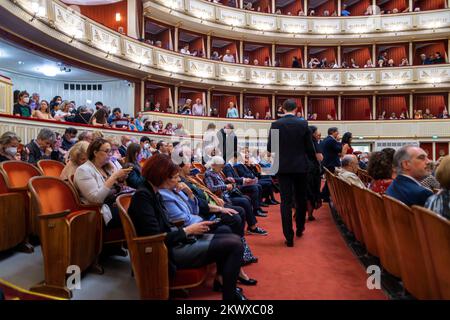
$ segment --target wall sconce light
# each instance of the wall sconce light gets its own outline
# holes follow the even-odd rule
[[[121,13],[117,13],[116,12],[115,17],[116,22],[120,22],[121,20]]]

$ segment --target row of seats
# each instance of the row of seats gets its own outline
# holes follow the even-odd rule
[[[148,237],[137,237],[134,227],[127,213],[131,195],[123,195],[117,199],[123,228],[105,233],[99,207],[81,204],[78,193],[71,180],[63,181],[59,177],[64,167],[62,163],[51,160],[40,160],[36,167],[28,163],[17,161],[5,161],[0,164],[0,251],[15,248],[21,243],[27,243],[30,250],[27,252],[33,252],[33,247],[27,242],[30,235],[39,236],[44,261],[45,281],[33,287],[29,290],[51,296],[71,298],[73,293],[66,286],[67,266],[76,265],[83,271],[91,268],[99,274],[103,274],[103,269],[97,262],[103,245],[126,240],[137,285],[142,299],[169,299],[169,290],[190,288],[201,284],[206,277],[206,268],[179,270],[173,279],[169,282],[167,249],[164,243],[165,234]]]
[[[350,184],[326,170],[326,178],[329,186],[332,201],[335,208],[348,230],[352,232],[357,240],[366,247],[368,253],[379,258],[383,268],[391,274],[401,279],[405,289],[417,299],[450,299],[450,239],[450,222],[425,208],[414,206],[410,208],[394,198],[384,195],[382,196],[367,189],[363,189]]]

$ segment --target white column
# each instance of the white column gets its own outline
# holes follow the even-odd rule
[[[137,24],[138,19],[136,15],[137,13],[137,0],[128,0],[127,3],[127,35],[133,38],[137,39],[138,37],[139,31],[137,30],[138,26]]]
[[[306,16],[308,13],[308,0],[304,0],[304,6],[303,10]]]
[[[176,85],[174,87],[174,102],[173,113],[178,113],[178,101],[179,87],[180,86]]]
[[[450,48],[450,38],[448,41],[448,46],[447,55],[450,54],[450,50],[449,52]],[[447,63],[449,60],[450,59],[447,59]],[[450,3],[450,0],[449,1]]]
[[[276,50],[276,48],[275,43],[272,43],[272,56],[271,60],[272,66],[275,66]]]
[[[211,91],[209,88],[207,92],[206,110],[206,116],[210,116],[211,110],[212,96]]]
[[[239,2],[237,0],[236,3],[237,5],[239,3],[239,8],[241,8],[242,9],[244,5],[244,0],[239,0]]]
[[[414,117],[413,111],[414,107],[414,100],[413,95],[414,94],[410,93],[409,98],[409,107],[410,119],[413,119]]]
[[[276,0],[272,0],[271,7],[272,5],[272,11],[270,12],[275,13],[276,9],[275,10],[276,6]]]
[[[340,94],[338,97],[338,113],[337,117],[339,117],[336,119],[340,121],[342,116],[342,99]]]
[[[342,58],[342,53],[341,55],[342,47],[340,44],[337,48],[337,61],[338,59],[337,63],[340,67],[341,66]]]
[[[307,68],[308,66],[308,45],[305,45],[304,50],[304,60],[303,58],[304,66],[302,67]]]
[[[413,65],[413,61],[414,57],[413,52],[413,42],[409,42],[409,59],[408,57],[410,65]]]
[[[304,117],[307,121],[308,119],[308,97],[309,96],[305,95],[304,104]]]
[[[140,105],[141,103],[140,110],[143,111],[144,111],[145,103],[145,82],[146,81],[142,80],[140,86],[141,84],[141,89],[140,94],[141,92],[140,99]]]
[[[243,117],[243,115],[244,111],[243,113],[244,96],[243,92],[240,92],[239,101],[239,117]]]
[[[339,0],[338,1],[338,10],[337,8],[338,12],[338,16],[341,16],[342,7],[342,3],[341,2],[343,1]]]
[[[244,48],[244,44],[242,40],[240,40],[239,49],[239,58],[241,63],[243,63]]]
[[[413,12],[413,7],[414,1],[413,0],[409,0],[409,11],[412,12]]]
[[[178,41],[179,43],[179,28],[177,27],[175,27],[174,32],[174,51],[177,52],[179,51],[179,46]]]
[[[377,120],[377,107],[376,103],[377,99],[376,100],[376,95],[373,95],[372,98],[372,118],[373,120]]]
[[[206,55],[209,60],[211,56],[211,36],[209,33],[207,36],[207,50]]]
[[[271,111],[272,117],[276,118],[274,117],[274,113],[275,115],[274,111],[276,107],[275,108],[276,102],[276,98],[275,94],[272,94],[272,98]],[[265,117],[265,113],[264,115],[260,115],[264,118]]]
[[[378,64],[377,57],[376,48],[376,44],[373,44],[372,47],[372,63],[377,66]]]

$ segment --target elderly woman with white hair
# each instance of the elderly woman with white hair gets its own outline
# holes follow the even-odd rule
[[[180,113],[186,115],[191,115],[192,113],[191,106],[192,100],[190,99],[186,99],[185,103],[182,108],[181,107]]]
[[[11,160],[20,160],[20,157],[18,157],[18,147],[20,143],[20,138],[13,132],[8,132],[10,131],[3,133],[0,138],[0,162]]]
[[[244,208],[246,220],[248,225],[247,232],[248,234],[267,235],[267,231],[257,226],[257,222],[251,202],[248,196],[242,194],[238,188],[234,184],[234,180],[230,178],[224,180],[220,174],[225,164],[224,159],[220,156],[215,156],[206,164],[207,170],[204,179],[206,185],[211,191],[223,199],[226,203]]]

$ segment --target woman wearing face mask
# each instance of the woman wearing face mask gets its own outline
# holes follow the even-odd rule
[[[109,137],[105,139],[110,143],[111,148],[111,152],[110,161],[116,169],[117,170],[122,169],[123,158],[119,150],[121,143],[118,137],[112,136]]]
[[[0,162],[11,160],[20,160],[20,156],[18,156],[18,147],[20,142],[20,138],[13,132],[6,132],[1,135],[0,140]]]
[[[18,98],[18,102],[14,105],[13,110],[13,114],[16,116],[27,117],[31,117],[32,114],[31,109],[29,105],[29,100],[30,102],[29,94],[25,91],[23,91],[19,93]]]
[[[74,177],[74,183],[80,193],[82,203],[87,204],[98,204],[102,205],[101,212],[107,229],[119,227],[121,224],[118,209],[115,205],[115,201],[118,195],[122,191],[120,185],[127,177],[131,169],[123,169],[117,170],[110,161],[112,150],[110,143],[104,139],[97,139],[90,144],[87,150],[87,156],[88,160],[76,170]]]
[[[62,99],[61,96],[55,96],[50,102],[50,111],[53,117],[56,110],[54,110],[56,106],[57,107],[62,103]]]
[[[65,118],[71,115],[70,109],[74,107],[73,106],[72,103],[68,101],[64,101],[59,105],[60,107],[58,111],[56,111],[54,116],[55,120],[64,121],[65,121]]]
[[[136,143],[131,143],[127,149],[127,155],[126,153],[124,168],[133,168],[130,172],[126,181],[128,186],[135,189],[139,188],[146,180],[141,176],[141,167],[140,162],[142,159],[141,150],[141,146]]]

